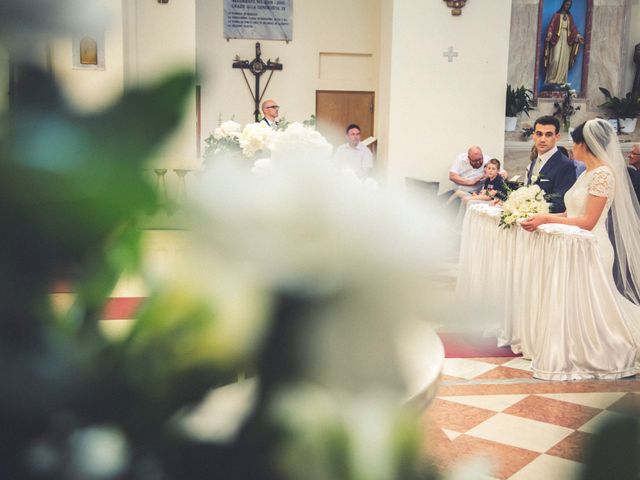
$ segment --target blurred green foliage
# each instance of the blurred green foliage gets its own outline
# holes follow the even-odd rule
[[[314,308],[315,300],[282,295],[274,311],[275,324],[253,362],[260,381],[255,405],[238,434],[226,444],[196,439],[185,431],[179,420],[200,402],[212,388],[234,382],[246,359],[222,362],[212,349],[218,313],[210,300],[179,289],[158,293],[148,298],[131,330],[118,340],[106,339],[97,324],[108,298],[123,270],[135,271],[141,261],[139,219],[156,205],[154,190],[144,175],[144,167],[180,120],[194,80],[190,74],[174,74],[151,86],[126,92],[114,106],[99,114],[81,115],[68,108],[53,78],[38,67],[16,63],[8,113],[3,122],[0,152],[4,229],[1,239],[0,414],[1,478],[31,479],[189,479],[212,478],[263,479],[296,478],[306,467],[305,461],[294,461],[308,426],[286,427],[297,415],[276,422],[273,416],[274,399],[293,386],[305,384],[305,368],[294,345],[304,323],[301,319]],[[304,454],[316,459],[321,478],[361,478],[352,462],[353,447],[348,428],[336,417],[334,427],[318,432],[317,441]],[[421,466],[415,427],[406,418],[397,424],[397,451],[392,451],[394,470],[406,479],[433,478]],[[76,299],[69,313],[59,319],[52,309],[49,296],[53,284],[62,279],[72,284]]]
[[[274,299],[272,326],[255,358],[224,362],[216,361],[211,327],[220,319],[211,301],[176,290],[150,296],[131,331],[115,342],[102,335],[98,322],[106,301],[123,271],[137,269],[141,260],[139,219],[157,205],[154,191],[142,170],[180,121],[194,80],[190,73],[173,74],[155,84],[126,92],[114,106],[98,114],[80,115],[67,105],[52,75],[13,56],[10,107],[0,122],[0,183],[3,229],[0,245],[0,479],[138,480],[255,479],[319,479],[362,480],[371,478],[409,480],[438,478],[437,472],[424,461],[415,412],[391,413],[388,460],[382,473],[356,455],[363,447],[354,437],[338,405],[321,412],[313,410],[317,396],[304,394],[318,379],[309,378],[297,344],[323,300],[290,293]],[[207,441],[188,435],[180,425],[180,418],[198,404],[213,387],[229,384],[250,359],[259,381],[256,403],[237,435],[225,442]],[[48,18],[60,29],[61,16],[46,13],[62,4],[17,0],[0,5],[0,26],[28,24],[31,29],[46,29]],[[51,308],[49,293],[53,284],[62,279],[72,284],[77,299],[69,313],[60,319]],[[592,454],[599,468],[616,462],[619,472],[637,471],[635,458]],[[637,431],[624,424],[611,426],[610,439],[621,438],[636,453]]]

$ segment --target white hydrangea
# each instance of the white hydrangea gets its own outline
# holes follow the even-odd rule
[[[259,122],[261,123],[250,123],[246,125],[239,136],[240,146],[244,155],[250,158],[254,156],[258,152],[267,148],[271,139],[276,133],[272,128],[265,123]]]
[[[214,131],[213,135],[216,140],[220,140],[224,138],[237,138],[240,136],[242,128],[240,124],[232,120],[230,120],[223,123],[218,127]]]
[[[381,189],[371,191],[336,171],[331,162],[307,162],[296,156],[280,163],[266,175],[253,174],[233,163],[214,165],[201,179],[199,195],[194,193],[193,199],[201,207],[204,217],[196,222],[204,243],[227,262],[226,269],[241,269],[264,286],[265,291],[277,298],[284,291],[318,301],[322,307],[312,311],[319,321],[313,323],[314,332],[307,337],[315,342],[303,348],[309,358],[309,368],[319,369],[318,376],[331,378],[341,384],[354,387],[354,378],[371,378],[370,371],[375,371],[375,377],[391,383],[400,382],[396,363],[388,358],[395,356],[395,347],[389,339],[397,328],[416,314],[428,311],[433,301],[429,278],[434,261],[442,257],[450,242],[444,237],[448,231],[434,209],[428,218],[423,210],[407,204],[405,198]],[[343,346],[352,344],[370,345],[374,355],[362,364],[362,352]],[[220,268],[208,268],[202,255],[199,268],[222,275]],[[339,343],[330,338],[341,338]]]
[[[254,162],[254,165],[251,171],[258,176],[262,176],[267,175],[273,171],[273,163],[271,158],[260,158]]]
[[[270,139],[269,148],[274,161],[280,161],[294,157],[299,159],[309,161],[317,160],[324,161],[329,161],[332,151],[332,146],[319,132],[312,128],[303,125],[297,122],[292,122],[285,131],[280,131]]]

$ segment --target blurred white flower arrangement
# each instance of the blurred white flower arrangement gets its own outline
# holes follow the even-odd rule
[[[210,158],[232,152],[240,154],[248,160],[254,160],[251,172],[261,178],[274,173],[277,169],[286,168],[289,163],[316,163],[323,169],[329,169],[333,175],[342,177],[342,182],[347,183],[370,190],[378,190],[378,183],[373,178],[360,179],[350,169],[341,169],[331,162],[333,147],[315,127],[307,122],[287,122],[285,127],[274,129],[263,123],[249,123],[243,128],[237,123],[230,120],[220,125],[206,141],[208,145],[205,157]]]
[[[294,156],[298,158],[308,158],[320,160],[327,160],[331,155],[333,147],[320,133],[313,128],[304,126],[303,124],[297,122],[293,122],[284,130],[278,131],[271,137],[269,147],[272,157],[276,161]]]
[[[259,156],[258,161],[270,157],[277,159],[287,157],[294,152],[298,158],[327,160],[330,156],[333,148],[320,133],[316,131],[313,125],[307,123],[289,122],[274,129],[264,123],[248,123],[243,127],[232,119],[218,126],[211,135],[205,139],[206,147],[204,157],[210,159],[232,152],[241,153],[246,158],[252,160]]]
[[[241,132],[241,125],[233,120],[230,120],[223,123],[218,127],[214,131],[211,135],[204,140],[207,146],[205,150],[205,157],[209,158],[209,157],[230,152],[239,151],[240,149],[240,144],[239,139]]]
[[[500,219],[499,226],[505,228],[509,228],[520,220],[523,220],[536,213],[549,213],[549,204],[544,197],[544,191],[537,185],[531,185],[512,190],[507,199],[502,205],[503,211]]]
[[[260,151],[267,149],[270,140],[276,133],[271,127],[264,123],[247,123],[243,129],[239,137],[239,144],[244,156],[248,158],[252,158]]]

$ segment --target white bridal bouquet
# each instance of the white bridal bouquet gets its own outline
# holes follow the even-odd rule
[[[503,211],[500,218],[499,227],[508,228],[515,224],[518,220],[525,219],[536,213],[549,213],[549,204],[544,197],[544,191],[537,185],[531,185],[522,187],[510,192],[506,201],[502,204]]]

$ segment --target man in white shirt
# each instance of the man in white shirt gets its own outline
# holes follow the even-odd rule
[[[277,119],[279,115],[279,111],[280,107],[274,100],[268,99],[263,102],[261,108],[263,116],[262,120],[259,122],[265,123],[269,126],[274,128],[278,125]]]
[[[371,152],[361,141],[361,131],[359,125],[352,124],[347,127],[346,132],[348,143],[338,146],[333,157],[339,167],[352,170],[359,178],[366,178],[370,176],[373,168],[373,156]]]
[[[456,190],[469,193],[478,192],[482,188],[484,177],[484,167],[491,157],[484,155],[480,147],[476,145],[470,147],[466,153],[462,153],[457,156],[449,172],[449,179],[458,186]]]

